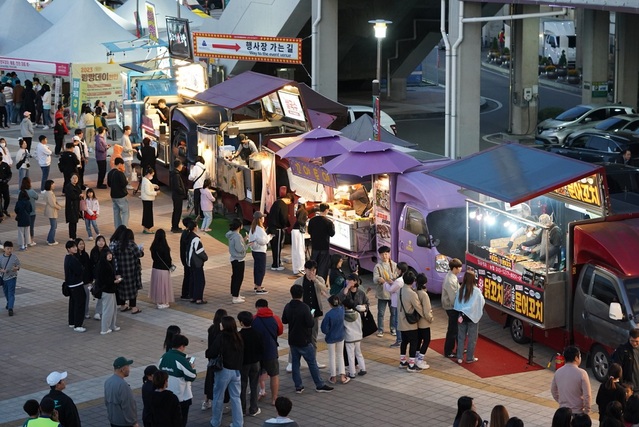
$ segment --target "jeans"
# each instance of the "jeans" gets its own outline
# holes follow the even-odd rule
[[[48,179],[50,168],[50,166],[41,166],[42,175],[41,180],[41,185],[40,190],[43,191],[44,191],[45,187],[45,183]]]
[[[21,115],[22,103],[16,103],[18,102],[14,103],[14,106],[11,118],[11,122],[14,123],[19,124],[21,120],[20,120],[19,116]]]
[[[28,177],[29,177],[29,169],[27,168],[21,167],[19,170],[19,183],[22,183],[23,178]]]
[[[231,370],[224,368],[222,370],[215,373],[212,410],[212,416],[210,423],[212,427],[220,427],[222,422],[224,393],[227,387],[229,392],[232,412],[232,427],[243,427],[243,417],[240,393],[241,385],[241,375],[239,370]]]
[[[235,261],[231,261],[232,270],[231,283],[231,292],[232,296],[236,298],[239,297],[240,291],[241,286],[243,282],[245,269],[245,261],[233,260]]]
[[[30,241],[33,242],[34,235],[34,231],[36,215],[35,214],[31,214],[33,215],[30,215],[30,223],[29,227]]]
[[[320,376],[319,369],[316,360],[316,348],[310,343],[303,347],[290,346],[292,361],[292,376],[296,389],[299,389],[303,387],[301,375],[300,373],[301,357],[303,357],[307,364],[313,380],[317,388],[324,386],[324,383]]]
[[[213,212],[211,211],[202,211],[204,217],[202,222],[201,229],[204,230],[210,228],[211,222],[212,224]]]
[[[128,227],[129,215],[129,205],[127,199],[123,197],[123,198],[112,198],[113,206],[114,227],[117,228],[121,225]]]
[[[20,249],[22,249],[26,248],[28,243],[30,243],[30,239],[29,234],[28,227],[17,227],[18,229],[18,245]]]
[[[53,125],[53,121],[51,117],[51,109],[43,109],[43,122],[44,126],[51,126]]]
[[[468,343],[466,357],[466,361],[472,361],[474,357],[475,346],[476,346],[478,335],[478,324],[471,321],[465,321],[458,325],[457,344],[457,359],[461,360],[463,355],[464,345],[467,335],[468,337]]]
[[[258,409],[258,381],[260,373],[260,366],[259,361],[255,363],[243,365],[241,372],[241,398],[242,410],[244,414],[255,414]],[[250,386],[250,403],[248,413],[246,410],[246,392],[247,386]]]
[[[15,293],[17,277],[13,277],[15,278],[4,280],[2,281],[3,287],[3,291],[7,302],[6,305],[6,309],[13,309],[15,300]]]
[[[85,219],[85,224],[88,236],[88,237],[92,237],[91,227],[92,229],[92,226],[97,236],[98,235],[100,234],[97,224],[97,220],[95,220]]]
[[[254,261],[254,287],[261,287],[264,279],[266,268],[266,252],[254,252],[253,250],[252,254]]]
[[[391,322],[389,326],[390,326],[391,332],[394,331],[396,332],[396,342],[401,342],[402,340],[401,331],[398,330],[398,319],[397,315],[398,309],[397,307],[392,307],[391,305],[390,309],[391,317]]]
[[[13,102],[7,102],[6,104],[7,116],[6,116],[9,123],[13,123]]]
[[[454,354],[455,344],[457,339],[458,333],[458,325],[457,321],[459,312],[451,309],[452,310],[445,310],[448,317],[448,326],[445,339],[444,350],[444,356],[448,356]]]
[[[50,225],[50,229],[47,236],[47,243],[53,243],[55,242],[55,238],[57,226],[57,218],[49,218]]]
[[[393,314],[392,308],[390,306],[390,300],[378,299],[378,312],[377,316],[378,332],[383,332],[384,330],[383,323],[384,325],[384,317],[387,305],[389,307],[390,315],[390,322],[389,326],[395,325],[397,321],[396,318],[396,314]]]

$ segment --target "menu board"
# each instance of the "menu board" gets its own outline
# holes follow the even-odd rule
[[[285,116],[297,120],[302,121],[306,121],[306,119],[300,100],[299,96],[291,93],[282,91],[278,91],[279,97],[281,102],[281,106],[283,110]]]

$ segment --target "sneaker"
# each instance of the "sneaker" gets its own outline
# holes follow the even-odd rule
[[[256,411],[257,412],[251,413],[249,413],[250,416],[254,417],[260,414],[261,413],[261,409],[258,407]]]
[[[280,267],[271,267],[271,270],[276,271],[280,271],[284,270],[284,267],[282,266],[278,266]]]
[[[334,390],[334,388],[324,384],[323,386],[319,387],[316,388],[316,392],[321,393],[325,393],[330,392]]]
[[[408,366],[408,362],[404,361],[401,361],[399,365],[399,369],[406,369]]]
[[[87,313],[85,316],[85,319],[89,319],[90,317],[89,313],[88,315]]]
[[[41,129],[45,130],[49,129],[49,126],[45,126]]]
[[[263,294],[268,294],[268,291],[264,289],[259,289],[255,290],[256,295],[257,294],[260,294],[265,295]]]
[[[52,242],[47,242],[47,245],[52,246],[58,245],[60,243],[56,241]]]
[[[74,328],[75,326],[72,324],[68,325],[70,328]]]
[[[322,369],[326,368],[326,365],[325,364],[317,363],[317,367],[320,369]]]
[[[383,331],[378,331],[377,336],[378,337],[383,337],[384,334]]]
[[[474,357],[474,358],[470,360],[466,360],[466,363],[473,363],[478,361],[478,358]]]
[[[296,393],[298,394],[302,394],[302,392],[303,392],[305,388],[303,387],[296,387]]]
[[[93,241],[95,239],[91,236],[89,236],[87,240],[89,241]]]
[[[9,309],[8,311],[8,315],[11,316],[15,315],[14,314],[14,313],[13,309]]]
[[[231,412],[231,407],[229,406],[224,406],[223,410],[223,414],[227,414]]]
[[[292,371],[292,363],[288,363],[286,367],[286,371],[287,373],[291,373]]]
[[[456,354],[455,353],[451,353],[445,356],[445,357],[449,358],[454,359],[456,358]]]
[[[396,330],[392,329],[391,330],[390,332],[392,336],[396,336],[397,335]]]
[[[352,379],[356,378],[358,376],[354,374],[353,375],[349,374],[348,374],[348,377]]]
[[[429,369],[430,366],[423,360],[418,360],[416,363],[417,367],[423,370]]]
[[[401,346],[401,341],[397,341],[393,343],[389,346],[392,348],[396,348]]]
[[[37,245],[37,243],[35,242],[31,242],[30,244],[29,242],[27,246],[32,247]]]
[[[100,333],[101,335],[105,335],[114,332],[110,329],[106,330],[108,331],[101,331]]]
[[[235,298],[235,296],[232,300],[233,305],[234,304],[237,304],[245,302],[245,300],[241,298]]]
[[[407,368],[407,372],[412,373],[416,373],[421,371],[422,369],[415,364],[411,365],[410,364]]]
[[[23,246],[19,248],[19,251],[24,251],[28,248],[25,246]]]
[[[211,408],[212,404],[211,401],[203,401],[201,405],[201,410],[204,411]]]
[[[358,373],[359,376],[363,376],[367,374],[367,371],[363,370],[360,370]]]
[[[120,331],[121,329],[121,328],[117,326],[112,330],[115,331]]]
[[[86,328],[82,327],[74,327],[73,331],[74,330],[76,332],[85,332],[86,330]]]
[[[92,317],[96,320],[101,320],[101,315],[99,313],[95,313],[94,317]]]

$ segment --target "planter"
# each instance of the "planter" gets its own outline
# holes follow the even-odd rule
[[[546,78],[550,80],[556,80],[558,77],[557,72],[555,71],[551,72],[546,72]]]
[[[567,78],[567,82],[571,84],[579,84],[580,82],[580,76],[568,76]]]
[[[538,65],[538,75],[544,74],[545,70],[546,65]]]
[[[502,59],[499,57],[498,57],[494,59],[494,63],[498,65],[501,65],[502,63]]]
[[[490,60],[494,60],[494,59],[499,57],[500,56],[500,52],[497,50],[490,50],[488,56]]]
[[[556,71],[557,76],[560,77],[564,78],[567,76],[568,72],[569,71],[565,68],[557,68]]]

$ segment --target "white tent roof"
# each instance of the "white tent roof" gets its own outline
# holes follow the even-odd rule
[[[5,53],[7,57],[64,63],[98,63],[107,61],[107,49],[100,43],[128,40],[133,40],[134,36],[108,17],[101,6],[93,0],[86,1],[68,0],[55,0],[50,7],[67,5],[66,13],[61,17],[47,30],[43,32],[34,40],[13,51]],[[122,53],[115,54],[114,61],[119,62],[145,59],[147,55],[147,49],[127,52],[125,57]],[[68,37],[63,36],[71,32],[74,36]]]
[[[4,54],[16,49],[25,44],[33,40],[40,32],[48,29],[52,24],[39,13],[25,0],[5,0],[0,2],[0,15],[3,23],[0,27],[0,54]]]
[[[159,29],[166,29],[166,17],[177,17],[177,8],[178,3],[174,0],[151,0],[148,2],[155,6],[156,18],[156,24]],[[189,20],[191,29],[196,29],[202,26],[203,22],[210,20],[194,13],[185,6],[180,5],[180,17]],[[123,5],[116,9],[116,13],[121,17],[135,23],[134,14],[136,10],[137,2],[134,0],[128,0]],[[139,2],[140,12],[140,19],[142,27],[146,31],[148,24],[145,5],[146,1],[140,0]]]
[[[47,20],[53,23],[57,23],[61,19],[68,13],[74,14],[73,10],[78,3],[78,0],[55,0],[44,8],[41,13]],[[110,18],[123,28],[131,32],[135,31],[135,24],[133,20],[124,19],[111,10],[98,3],[96,3]]]

